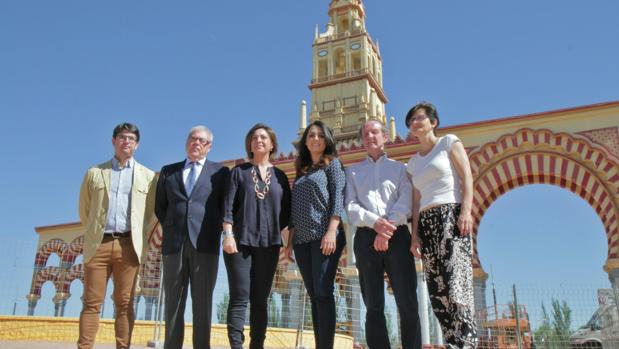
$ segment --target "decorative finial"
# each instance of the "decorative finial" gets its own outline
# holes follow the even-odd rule
[[[396,130],[395,119],[392,115],[390,118],[389,129],[391,142],[394,142],[396,138]]]
[[[307,118],[306,105],[306,101],[302,99],[300,107],[299,124],[299,136],[303,133],[307,126]]]

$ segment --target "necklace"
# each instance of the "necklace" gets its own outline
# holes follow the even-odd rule
[[[268,192],[271,179],[271,171],[269,171],[267,167],[267,173],[263,182],[264,182],[264,186],[261,190],[260,188],[259,181],[256,170],[256,167],[254,166],[251,171],[254,184],[254,188],[256,195],[257,199],[263,200]]]

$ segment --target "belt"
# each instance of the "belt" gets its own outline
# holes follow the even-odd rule
[[[104,237],[113,238],[113,239],[122,238],[126,238],[131,236],[131,231],[126,231],[128,232],[118,232],[104,233]]]
[[[358,225],[357,230],[366,230],[374,232],[376,232],[374,228],[372,227],[363,226],[359,226]],[[408,228],[408,225],[404,224],[400,224],[402,225],[397,225],[396,231],[400,229],[407,228]]]

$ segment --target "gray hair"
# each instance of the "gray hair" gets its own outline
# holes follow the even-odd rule
[[[387,127],[387,126],[382,123],[378,120],[374,119],[371,119],[362,124],[361,128],[359,129],[358,136],[361,142],[363,142],[363,134],[365,126],[370,123],[376,123],[380,125],[382,133],[388,138],[389,134]]]
[[[202,132],[206,133],[206,137],[209,142],[212,143],[213,139],[213,135],[211,131],[208,127],[202,125],[198,125],[191,128],[188,134],[188,140],[192,135],[193,133],[198,132]]]

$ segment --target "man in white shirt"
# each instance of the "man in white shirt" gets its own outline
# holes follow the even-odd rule
[[[365,123],[361,131],[362,140],[368,155],[367,159],[347,169],[346,197],[345,202],[350,224],[357,227],[354,239],[354,250],[363,300],[367,309],[365,327],[367,345],[371,349],[381,349],[390,348],[389,339],[384,312],[384,271],[389,277],[400,315],[400,328],[402,347],[406,349],[421,349],[421,334],[416,291],[417,281],[413,255],[410,250],[411,237],[407,222],[411,212],[412,186],[404,164],[388,158],[384,150],[387,134],[382,124],[374,119]]]

